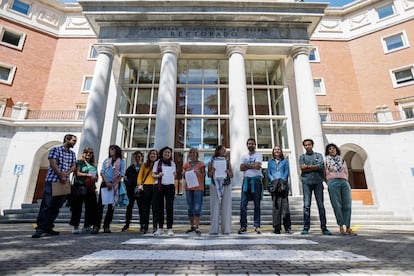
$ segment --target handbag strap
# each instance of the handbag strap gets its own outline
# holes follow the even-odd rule
[[[144,184],[146,179],[149,175],[149,174],[152,170],[152,168],[149,170],[148,171],[144,178],[142,182],[142,184]]]

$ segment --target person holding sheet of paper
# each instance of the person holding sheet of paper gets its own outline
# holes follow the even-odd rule
[[[107,205],[107,209],[103,225],[104,233],[111,233],[110,226],[113,216],[115,204],[118,199],[118,190],[119,184],[121,180],[124,176],[125,168],[125,162],[122,158],[122,151],[120,147],[116,145],[111,145],[109,148],[109,156],[103,163],[101,171],[102,183],[101,182],[100,193],[98,203],[97,222],[92,232],[90,233],[97,234],[100,228],[102,219],[104,206]]]
[[[49,165],[44,187],[42,200],[36,223],[37,223],[36,231],[32,236],[32,238],[38,238],[51,235],[59,235],[58,231],[53,230],[54,222],[58,215],[61,207],[66,200],[66,195],[53,196],[52,183],[60,182],[60,183],[64,184],[69,181],[70,174],[76,171],[76,154],[71,150],[77,142],[77,136],[70,134],[66,134],[63,140],[63,144],[55,147],[51,149],[48,155]]]
[[[189,161],[183,165],[183,173],[185,181],[185,186],[184,186],[187,204],[188,206],[188,215],[190,222],[190,229],[185,232],[187,233],[194,232],[199,235],[201,234],[199,227],[201,213],[202,209],[203,197],[205,174],[206,175],[204,162],[198,160],[199,154],[198,150],[195,148],[191,148],[189,152]]]
[[[218,235],[220,223],[221,222],[221,233],[227,235],[231,233],[232,215],[232,198],[231,193],[232,189],[231,185],[225,185],[225,177],[231,178],[233,177],[233,173],[230,162],[226,158],[226,148],[221,145],[216,147],[214,155],[208,165],[208,175],[211,179],[210,192],[210,212],[211,220],[210,235]],[[220,219],[221,214],[221,220]]]
[[[154,185],[153,202],[154,209],[153,220],[156,221],[157,229],[154,233],[154,235],[160,235],[163,233],[164,215],[164,198],[165,200],[165,207],[167,215],[167,222],[168,236],[174,236],[173,228],[173,224],[175,189],[174,181],[176,172],[176,166],[172,158],[172,149],[169,147],[165,147],[159,150],[159,156],[161,158],[154,163],[152,176],[156,179],[157,183]]]

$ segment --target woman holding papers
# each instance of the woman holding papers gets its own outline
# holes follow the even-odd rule
[[[232,188],[229,179],[233,177],[233,173],[230,162],[226,158],[226,148],[221,145],[216,147],[214,155],[208,165],[208,177],[211,177],[210,194],[210,206],[211,224],[210,235],[217,235],[219,231],[220,213],[221,215],[221,233],[226,235],[231,233],[232,215],[232,201],[231,192]]]
[[[189,161],[183,165],[185,184],[184,188],[188,207],[188,215],[190,222],[191,228],[185,232],[188,233],[194,232],[198,235],[202,234],[199,228],[200,219],[202,208],[203,194],[204,190],[205,170],[205,165],[203,161],[198,160],[199,154],[197,148],[192,148],[189,152]]]
[[[77,171],[75,176],[75,180],[72,188],[71,215],[70,223],[73,227],[72,234],[80,234],[79,225],[82,212],[82,205],[85,204],[85,212],[84,223],[82,233],[90,233],[91,229],[95,223],[97,206],[96,201],[97,201],[95,189],[95,183],[97,180],[97,168],[95,162],[94,153],[92,148],[87,147],[83,149],[82,155],[76,164]]]
[[[110,224],[112,221],[115,204],[118,199],[118,190],[119,184],[121,180],[124,176],[125,168],[125,163],[122,159],[122,151],[120,147],[116,145],[111,145],[109,148],[109,155],[107,159],[103,162],[102,168],[100,173],[102,178],[98,203],[98,207],[97,222],[92,233],[97,234],[100,228],[103,213],[104,205],[107,205],[107,211],[105,217],[103,226],[104,228],[104,233],[111,233]]]
[[[161,158],[154,163],[152,176],[158,182],[154,185],[153,202],[154,212],[153,219],[158,227],[154,234],[155,235],[160,235],[163,233],[164,215],[164,198],[165,200],[165,207],[167,215],[167,222],[168,236],[174,236],[173,228],[173,212],[175,192],[175,187],[174,182],[176,171],[176,166],[172,158],[172,149],[168,147],[165,147],[159,150],[159,156]]]

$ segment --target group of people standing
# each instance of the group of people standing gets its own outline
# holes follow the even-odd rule
[[[129,202],[126,211],[125,224],[121,231],[128,231],[131,222],[133,205],[137,201],[140,221],[140,232],[145,234],[149,232],[150,213],[152,209],[153,221],[152,229],[154,235],[164,234],[164,209],[166,213],[167,235],[174,236],[173,230],[176,165],[172,158],[173,150],[167,146],[159,150],[151,149],[147,155],[147,160],[143,163],[143,154],[139,151],[133,152],[134,162],[126,170],[121,148],[115,144],[109,147],[108,158],[104,161],[100,171],[101,183],[98,194],[95,185],[98,179],[98,169],[96,165],[93,149],[89,147],[83,149],[81,157],[77,160],[72,149],[77,140],[76,135],[66,134],[63,145],[53,148],[49,153],[49,166],[40,209],[38,214],[36,231],[31,237],[36,238],[48,235],[56,235],[60,233],[53,229],[55,220],[65,200],[65,196],[52,196],[52,182],[59,182],[63,184],[69,181],[69,175],[74,172],[74,179],[70,201],[72,214],[70,221],[74,234],[84,233],[99,234],[101,226],[104,208],[107,205],[103,226],[103,233],[111,233],[110,226],[119,195],[121,181],[124,181]],[[351,194],[346,163],[340,156],[340,149],[334,144],[326,145],[325,160],[322,155],[313,151],[314,142],[310,139],[304,139],[303,145],[306,152],[299,157],[304,203],[304,227],[300,234],[308,234],[310,227],[310,209],[312,193],[314,193],[317,203],[322,233],[326,235],[332,235],[326,226],[326,216],[323,201],[323,181],[327,181],[330,198],[339,228],[340,235],[356,235],[350,226],[351,210]],[[227,149],[220,144],[216,148],[213,156],[207,165],[199,159],[199,151],[195,148],[190,149],[188,162],[183,165],[183,175],[190,227],[186,232],[200,235],[201,231],[199,227],[202,210],[205,176],[211,177],[210,194],[210,212],[211,220],[209,235],[230,234],[232,230],[232,184],[233,170],[227,156]],[[242,157],[240,169],[243,173],[243,182],[241,188],[240,217],[240,227],[238,234],[247,232],[247,208],[249,200],[254,202],[254,231],[261,235],[261,202],[263,194],[262,154],[256,151],[256,142],[254,138],[248,138],[247,145],[248,153]],[[289,190],[288,180],[289,174],[289,164],[280,146],[275,146],[272,151],[272,158],[268,163],[266,175],[272,200],[273,233],[280,234],[283,226],[285,233],[292,233],[288,198]],[[79,229],[83,204],[85,204],[85,212],[83,228]]]

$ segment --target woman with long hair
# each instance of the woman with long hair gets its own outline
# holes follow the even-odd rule
[[[230,179],[233,177],[233,173],[230,162],[226,159],[226,148],[221,145],[216,147],[213,157],[208,164],[208,175],[211,179],[210,192],[210,212],[211,220],[210,235],[219,235],[220,222],[221,220],[221,233],[227,235],[231,233],[232,221],[232,199],[231,192],[232,188]]]
[[[288,161],[284,156],[282,149],[279,145],[275,145],[272,151],[273,159],[268,162],[268,166],[266,174],[268,179],[268,189],[271,194],[273,203],[272,211],[273,225],[274,230],[272,231],[276,234],[281,234],[281,227],[282,221],[284,227],[285,233],[291,234],[291,223],[289,207],[288,196],[289,188],[288,190],[289,165]],[[287,189],[282,190],[277,188],[283,185]],[[270,186],[272,189],[270,190]]]
[[[163,233],[164,215],[164,204],[167,215],[167,222],[168,236],[174,236],[173,228],[173,221],[175,190],[174,180],[176,172],[176,166],[172,158],[172,149],[169,147],[165,147],[159,150],[159,159],[154,163],[153,170],[153,176],[157,181],[156,185],[154,185],[153,203],[154,209],[154,213],[153,218],[157,226],[157,229],[154,233],[154,235],[160,235]]]
[[[103,192],[113,193],[113,202],[107,204],[107,209],[103,225],[104,233],[111,233],[110,227],[113,217],[114,208],[118,198],[118,190],[121,179],[124,177],[125,167],[125,162],[122,158],[122,151],[120,147],[116,145],[110,145],[109,148],[108,158],[103,162],[102,168],[100,173],[102,178],[102,182],[101,184],[98,203],[98,207],[97,222],[92,233],[97,234],[100,228],[102,219],[104,206],[102,201],[102,197],[103,189],[106,190]]]
[[[89,147],[84,148],[81,156],[76,165],[77,170],[75,176],[75,180],[72,188],[71,201],[71,218],[70,223],[73,227],[72,234],[80,234],[79,226],[82,212],[82,205],[85,204],[85,212],[84,223],[82,233],[90,233],[91,229],[95,223],[96,212],[97,208],[96,200],[95,184],[97,180],[97,169],[93,149]]]
[[[137,182],[138,188],[143,194],[141,199],[142,203],[142,218],[140,215],[140,222],[143,228],[143,234],[148,233],[149,221],[150,211],[152,203],[153,193],[154,188],[155,180],[152,174],[153,167],[155,162],[158,158],[158,153],[155,149],[151,149],[148,153],[146,162],[142,165],[137,178]],[[153,220],[153,232],[155,232],[157,227],[154,219]],[[152,207],[153,218],[154,218],[154,210]]]

